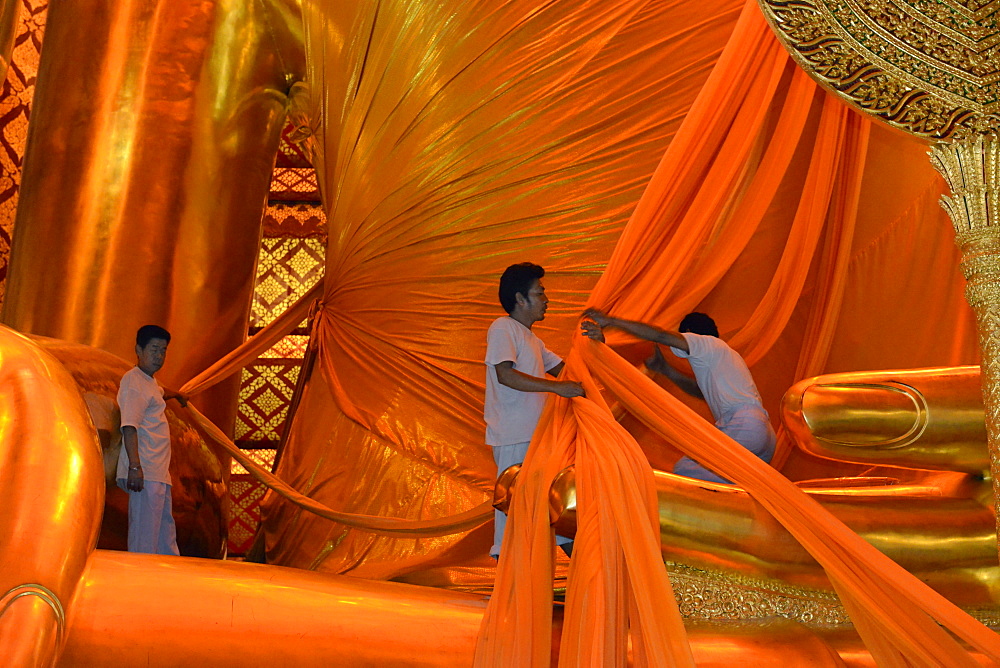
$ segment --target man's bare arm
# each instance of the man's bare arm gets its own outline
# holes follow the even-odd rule
[[[165,389],[163,396],[164,400],[167,401],[173,399],[177,400],[179,404],[183,407],[187,407],[187,397],[178,393],[174,391]]]
[[[651,370],[666,376],[683,391],[690,395],[699,399],[704,399],[704,396],[696,380],[687,376],[668,363],[663,357],[659,347],[654,345],[654,352],[652,356],[645,361],[646,366]]]
[[[128,490],[137,492],[142,491],[144,484],[144,477],[138,450],[138,440],[136,427],[132,426],[122,426],[123,444],[128,458],[129,466],[128,475],[126,485]]]
[[[573,381],[562,381],[545,379],[529,375],[514,369],[512,361],[505,361],[495,365],[498,381],[502,384],[513,389],[524,392],[550,392],[568,398],[586,396],[581,384]],[[562,365],[557,365],[553,370],[557,368]]]
[[[559,363],[559,364],[546,371],[546,373],[554,377],[558,377],[561,373],[565,365],[564,361]]]
[[[689,352],[689,348],[686,340],[680,333],[670,330],[665,330],[648,324],[612,317],[596,309],[589,309],[583,314],[592,320],[600,327],[616,327],[633,335],[638,338],[665,345]]]

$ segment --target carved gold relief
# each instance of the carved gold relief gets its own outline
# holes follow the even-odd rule
[[[777,582],[770,582],[728,573],[715,573],[667,561],[668,574],[682,615],[690,619],[737,619],[742,620],[781,617],[809,625],[827,626],[849,624],[849,617],[834,594],[818,590],[808,589]]]
[[[994,135],[981,135],[937,144],[931,149],[931,162],[946,180],[951,190],[951,196],[942,196],[941,203],[949,215],[956,230],[956,242],[962,252],[962,270],[967,280],[966,298],[976,313],[982,357],[982,381],[994,498],[1000,498],[1000,231],[997,206],[1000,202],[1000,143]],[[998,515],[998,534],[1000,534],[1000,515]]]
[[[682,615],[689,620],[758,620],[778,617],[795,621],[812,628],[825,628],[850,625],[851,621],[836,595],[828,591],[796,586],[783,582],[750,577],[729,572],[705,570],[667,561],[666,565],[671,583]],[[991,628],[1000,627],[1000,619],[994,606],[967,606],[964,610]]]
[[[998,40],[995,4],[981,4],[976,2],[908,0],[758,0],[767,20],[796,61],[819,81],[849,103],[911,133],[937,139],[989,131],[997,125],[1000,108],[1000,65],[997,58]]]

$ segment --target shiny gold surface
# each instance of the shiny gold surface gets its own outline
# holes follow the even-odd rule
[[[997,567],[990,481],[981,478],[987,463],[978,367],[832,374],[803,381],[789,390],[783,403],[782,420],[798,446],[821,457],[888,466],[887,475],[804,481],[799,486],[878,549],[962,606],[994,609],[1000,600],[1000,571]],[[719,583],[708,590],[729,592],[722,599],[707,603],[697,592],[706,590],[703,582],[684,602],[685,614],[696,614],[701,604],[708,615],[729,607],[782,608],[800,622],[831,615],[840,620],[839,606],[827,607],[832,591],[821,569],[796,541],[739,487],[711,484],[657,471],[663,557],[668,561],[708,573]],[[550,498],[555,531],[564,535],[575,534],[575,486],[572,468],[556,477]],[[514,486],[516,471],[514,466],[499,478],[495,497],[502,509]]]
[[[328,576],[282,568],[98,551],[83,569],[94,540],[96,521],[82,521],[88,510],[96,518],[97,504],[78,504],[81,482],[72,478],[52,501],[64,505],[72,497],[72,511],[37,522],[33,543],[46,544],[50,533],[70,540],[82,527],[91,529],[76,546],[48,545],[51,555],[76,557],[62,584],[70,589],[83,574],[76,597],[61,592],[44,572],[10,583],[0,601],[0,650],[17,665],[40,665],[58,653],[63,637],[67,643],[59,665],[164,665],[193,664],[244,665],[248,651],[258,660],[295,665],[327,665],[331,660],[348,665],[468,665],[483,608],[482,598],[449,592]],[[691,629],[692,650],[703,666],[750,657],[760,665],[779,660],[806,665],[839,665],[838,651],[851,654],[862,666],[867,655],[849,635],[830,639],[821,631],[760,617],[782,616],[819,628],[844,621],[829,592],[788,583],[808,580],[790,549],[741,490],[659,474],[664,543],[679,546],[689,557],[670,566],[686,616],[730,620],[726,625]],[[72,449],[61,458],[89,471],[95,499],[100,500],[100,457],[73,379],[28,340],[4,329],[0,353],[0,400],[17,399],[10,411],[6,402],[0,439],[5,457],[40,433],[47,440],[27,449],[33,466],[49,466],[50,443],[57,439]],[[914,500],[966,502],[973,494],[966,475],[939,473],[914,485],[885,488],[811,490],[828,504],[844,501],[841,516],[855,506],[867,517],[898,513],[920,527],[925,544],[897,530],[902,544],[883,539],[882,549],[899,549],[919,567],[934,558],[927,548],[941,549],[938,572],[927,577],[956,600],[991,613],[990,598],[946,571],[977,551],[953,525],[948,536],[937,537],[933,512],[940,511],[946,524],[962,524],[962,506],[915,507]],[[103,376],[92,371],[106,355],[57,342],[41,342],[64,357],[72,374],[91,378],[90,394],[99,394],[101,384],[113,386],[120,368]],[[47,511],[31,487],[5,481],[0,494],[13,501],[7,521],[16,524],[25,514]],[[71,422],[46,415],[62,400],[75,404],[76,428],[85,438],[65,441],[64,427]],[[18,564],[25,539],[9,535],[0,575],[7,576],[9,563]],[[781,565],[781,576],[770,581],[739,574],[762,571],[760,561]],[[961,563],[989,589],[993,574]],[[571,488],[570,471],[565,471],[557,487]],[[24,564],[45,566],[45,560],[29,554]],[[50,360],[44,365],[26,363],[34,358]],[[427,633],[428,628],[448,630],[443,634]],[[693,568],[700,556],[706,568]],[[909,502],[897,509],[891,500]]]
[[[163,378],[164,384],[177,387],[244,340],[259,237],[259,225],[285,109],[287,89],[303,70],[301,30],[295,1],[249,2],[235,0],[103,0],[93,3],[54,3],[49,9],[26,154],[2,320],[16,329],[95,346],[130,359],[136,327],[152,321],[172,331],[171,358],[176,362]],[[201,406],[224,428],[233,420],[235,385],[227,385],[201,398]]]
[[[96,551],[76,602],[60,666],[146,665],[151,666],[203,665],[224,666],[268,665],[295,666],[469,666],[485,603],[484,597],[402,584],[364,580],[278,567]],[[850,642],[852,634],[813,631],[786,620],[771,619],[752,623],[692,623],[688,633],[699,666],[760,665],[841,666],[836,647]],[[143,609],[142,624],[134,623],[136,609]]]
[[[65,608],[71,601],[97,538],[104,498],[100,448],[85,405],[72,378],[56,360],[21,335],[0,326],[0,469],[3,473],[0,489],[0,546],[0,654],[6,666],[47,666],[54,660],[65,637]]]
[[[989,470],[979,367],[832,374],[799,381],[783,397],[781,419],[799,447],[813,454],[843,461],[980,474]]]
[[[757,1],[780,41],[807,73],[854,106],[912,134],[943,141],[932,148],[931,162],[948,183],[952,193],[941,200],[955,227],[957,244],[963,252],[962,268],[968,282],[965,296],[976,314],[983,365],[983,389],[994,496],[1000,498],[1000,261],[997,209],[1000,202],[1000,148],[995,135],[1000,124],[1000,60],[995,56],[1000,34],[993,4],[955,0],[921,3],[908,0],[879,0],[863,3],[817,0],[791,3],[780,0]],[[894,412],[904,424],[912,413],[911,431],[900,431],[901,423],[890,428],[899,443],[907,442],[922,429],[919,402],[907,407],[903,397],[877,407],[884,416]],[[835,403],[830,390],[818,403]],[[877,400],[890,398],[883,385]],[[893,439],[880,441],[881,449],[889,447]],[[1000,542],[1000,513],[997,513],[997,535]]]
[[[96,551],[77,599],[61,666],[201,666],[314,666],[469,665],[485,602],[482,597],[422,587],[325,575],[283,567]],[[136,610],[142,610],[141,622],[136,624]]]
[[[910,0],[879,0],[863,3],[834,0],[759,0],[759,5],[774,30],[796,61],[811,75],[850,104],[908,132],[938,139],[988,130],[997,124],[1000,63],[995,55],[998,33],[994,5],[966,0],[941,0],[924,4]]]
[[[21,265],[12,269],[11,317],[33,330],[94,343],[129,357],[133,327],[122,327],[122,314],[166,323],[176,334],[174,353],[197,371],[238,342],[248,241],[242,219],[252,219],[264,168],[261,164],[280,122],[283,87],[292,81],[298,41],[296,3],[168,2],[103,2],[85,12],[66,3],[54,7],[46,52],[74,55],[44,64],[35,129],[18,238]],[[477,600],[449,594],[447,599],[378,585],[259,567],[97,553],[70,611],[69,642],[63,665],[134,663],[245,665],[247,655],[279,665],[467,663],[466,648]],[[975,501],[984,494],[966,475],[913,476],[905,485],[815,489],[857,515],[886,514],[869,534],[927,570],[939,561],[945,588],[962,593],[970,584],[947,570],[971,562],[967,577],[983,584],[965,594],[969,601],[992,600],[992,576],[975,570],[982,541],[975,532]],[[732,566],[739,572],[764,572],[790,563],[792,577],[810,582],[800,560],[749,500],[701,483],[690,489],[667,477],[661,490],[670,503],[664,530],[695,563]],[[773,624],[749,628],[726,627],[691,637],[701,665],[738,663],[837,665],[830,641],[792,626]],[[825,441],[854,450],[877,442],[898,451],[915,449],[928,417],[913,394],[897,386],[873,393],[864,385],[866,402],[880,406],[882,423],[848,433],[833,411],[822,412],[840,388],[810,396],[808,409]],[[24,618],[37,615],[58,629],[26,637],[34,651],[54,652],[65,598],[39,578],[12,586],[0,602],[0,622],[24,630]],[[734,589],[712,599],[701,580],[691,597],[708,615],[723,616],[734,604],[754,615],[767,612],[771,594]],[[391,435],[419,433],[387,409],[374,413]],[[359,181],[349,194],[378,185],[362,160]],[[402,450],[382,447],[386,460],[415,468]],[[379,378],[375,383],[392,391],[385,406],[401,405],[397,387]],[[366,220],[368,201],[344,215],[349,221]],[[429,436],[451,444],[456,431],[443,429]],[[363,543],[346,561],[379,550]],[[65,491],[60,502],[77,504],[79,490]],[[945,506],[913,505],[923,500],[956,502]],[[401,481],[405,473],[396,476],[368,475],[372,479]],[[345,374],[355,391],[362,374]],[[70,137],[70,127],[85,128],[82,137]],[[535,58],[526,58],[526,66],[537,73]],[[40,532],[50,524],[33,522]]]
[[[832,633],[818,633],[791,622],[771,619],[765,622],[749,623],[718,623],[704,622],[687,626],[695,660],[699,668],[739,666],[781,666],[786,668],[857,665],[844,663],[838,652],[839,647],[845,644],[843,639]]]
[[[10,62],[18,27],[18,22],[22,0],[0,0],[0,77],[5,77]]]
[[[962,473],[911,474],[911,483],[861,486],[853,479],[845,489],[832,480],[822,487],[809,487],[804,490],[876,548],[962,606],[1000,604],[1000,569],[996,562],[994,520],[990,508],[989,483]],[[741,488],[704,482],[656,471],[661,531],[661,549],[665,560],[703,569],[773,581],[769,587],[777,592],[787,585],[807,587],[828,592],[832,591],[822,569],[791,535]],[[575,493],[572,469],[565,470],[551,489],[553,527],[559,535],[575,535]]]

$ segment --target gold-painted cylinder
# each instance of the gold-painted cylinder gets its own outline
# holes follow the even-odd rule
[[[18,27],[22,0],[0,0],[0,79],[4,78],[9,67]]]
[[[1000,599],[1000,567],[996,564],[992,512],[981,502],[977,479],[962,473],[913,472],[915,480],[896,484],[880,479],[840,479],[804,489],[830,512],[888,556],[960,605],[995,605]],[[662,553],[668,561],[807,587],[829,590],[830,586],[822,569],[790,533],[742,488],[701,481],[656,471]],[[550,494],[550,513],[556,534],[573,537],[576,529],[575,471],[570,467],[555,477]],[[504,511],[517,472],[509,469],[498,483],[498,507]]]
[[[989,461],[979,366],[837,373],[801,380],[788,390],[782,400],[781,421],[800,449],[823,458],[856,463],[928,470],[955,471],[981,475],[989,470]]]
[[[173,339],[161,383],[176,388],[245,339],[260,232],[260,223],[287,102],[286,91],[304,69],[300,28],[279,23],[299,19],[290,0],[266,3],[237,0],[100,0],[90,3],[53,3],[49,11],[27,146],[2,320],[16,329],[92,345],[133,360],[135,328],[146,323],[159,323],[172,331]],[[198,399],[204,411],[224,426],[231,424],[235,407],[235,380]]]
[[[72,378],[57,361],[32,342],[5,327],[0,327],[0,472],[0,546],[0,654],[4,666],[51,666],[66,636],[67,610],[97,539],[104,499],[104,479],[100,447],[85,405]]]
[[[237,665],[251,656],[253,665],[298,666],[471,666],[486,601],[483,597],[454,591],[341,576],[273,566],[96,551],[71,621],[66,648],[58,666],[120,666]],[[842,666],[836,648],[857,639],[852,633],[840,638],[782,619],[771,617],[749,624],[689,622],[688,638],[698,665],[775,665]],[[561,627],[561,608],[554,611],[552,664],[556,665]]]

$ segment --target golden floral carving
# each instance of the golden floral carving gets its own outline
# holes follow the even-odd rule
[[[766,18],[793,58],[822,84],[854,106],[912,134],[938,139],[987,132],[996,127],[1000,118],[1000,35],[997,24],[997,4],[983,4],[970,0],[758,0]]]
[[[666,567],[682,616],[688,619],[711,620],[756,620],[779,617],[795,621],[812,628],[850,626],[851,622],[837,595],[830,591],[791,585],[786,582],[760,579],[729,572],[705,570],[678,563],[666,562]],[[992,628],[1000,626],[996,607],[966,608],[968,613]]]
[[[850,624],[849,618],[836,596],[830,592],[793,586],[779,581],[765,581],[736,574],[707,571],[669,561],[666,565],[677,603],[683,617],[691,619],[720,620],[747,620],[774,617],[782,617],[808,625],[825,626]]]
[[[984,403],[995,498],[1000,498],[1000,219],[1000,150],[995,132],[1000,124],[1000,31],[996,20],[1000,3],[977,0],[758,0],[763,13],[790,55],[814,78],[850,104],[912,134],[938,140],[931,153],[932,163],[948,182],[953,194],[942,198],[942,205],[951,216],[963,256],[962,266],[967,280],[966,296],[977,317],[982,358]]]
[[[952,195],[941,196],[941,204],[948,213],[956,230],[956,242],[962,252],[962,269],[967,281],[966,298],[976,314],[982,355],[982,377],[988,441],[995,499],[1000,497],[1000,140],[994,135],[979,135],[935,144],[930,153],[932,164],[946,180]],[[998,515],[998,535],[1000,535],[1000,515]]]

